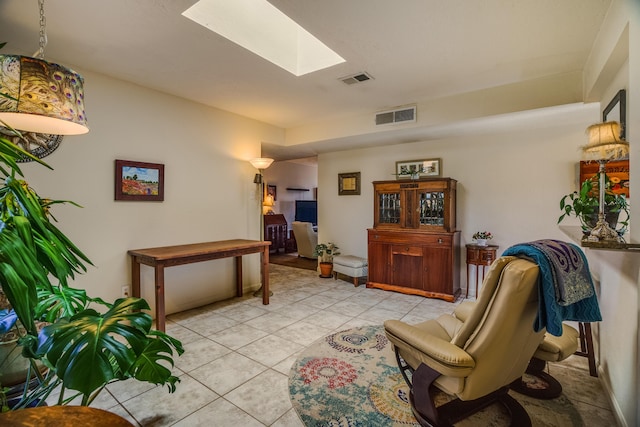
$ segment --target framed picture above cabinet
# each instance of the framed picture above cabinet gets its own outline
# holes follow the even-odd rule
[[[396,161],[396,170],[395,174],[397,179],[416,179],[426,177],[437,177],[441,175],[441,159],[428,159],[424,160]]]

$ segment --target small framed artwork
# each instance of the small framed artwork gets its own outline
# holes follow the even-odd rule
[[[396,162],[396,174],[397,179],[417,179],[423,177],[438,177],[441,173],[441,159],[428,159],[424,160],[400,161]]]
[[[115,200],[140,201],[164,201],[164,164],[140,162],[125,160],[115,160]]]
[[[277,186],[275,185],[267,185],[267,190],[266,195],[268,195],[272,196],[274,201],[277,201]]]
[[[605,172],[611,183],[611,191],[616,194],[624,194],[626,198],[630,197],[629,164],[629,160],[622,160],[618,161],[613,161],[605,163]],[[586,180],[596,175],[599,170],[599,162],[594,162],[580,161],[580,185]]]
[[[339,180],[338,195],[361,195],[361,172],[353,172],[351,173],[339,173]]]
[[[626,137],[626,92],[623,88],[613,98],[603,111],[603,122],[614,121],[618,122],[620,125],[620,138],[624,140]]]

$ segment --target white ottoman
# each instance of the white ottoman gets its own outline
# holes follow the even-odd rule
[[[338,256],[334,256],[333,261],[334,280],[337,280],[338,273],[348,276],[353,278],[353,282],[356,287],[359,285],[358,279],[361,277],[366,277],[368,274],[368,263],[366,259],[350,255],[342,255]]]

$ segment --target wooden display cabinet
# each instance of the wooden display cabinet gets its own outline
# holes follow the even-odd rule
[[[412,181],[404,180],[374,182],[374,228],[368,230],[368,257],[369,275],[366,286],[453,301],[460,292],[460,262],[459,258],[460,234],[456,229],[456,181],[449,178],[431,178]]]

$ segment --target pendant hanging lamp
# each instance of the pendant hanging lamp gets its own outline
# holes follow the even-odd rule
[[[46,22],[44,14],[44,0],[39,0],[40,22],[39,52],[33,57],[17,55],[0,55],[0,124],[22,131],[59,135],[75,135],[87,133],[88,129],[84,107],[84,98],[83,79],[79,74],[68,68],[58,64],[48,62],[44,60],[44,48],[46,44]]]

